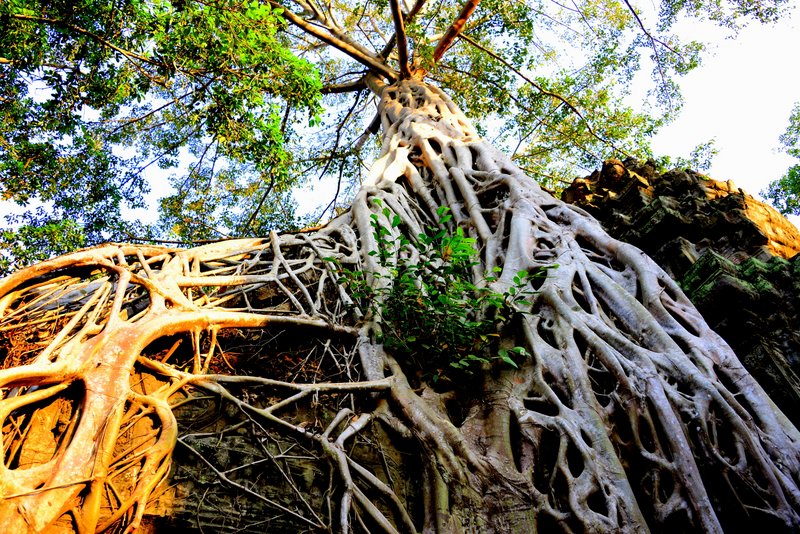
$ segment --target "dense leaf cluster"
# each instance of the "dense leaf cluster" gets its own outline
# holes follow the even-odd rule
[[[792,111],[786,131],[781,135],[780,140],[786,153],[797,159],[799,163],[791,166],[783,177],[770,183],[766,191],[762,192],[783,214],[789,214],[800,215],[800,103],[797,103]]]
[[[143,207],[150,184],[168,193],[167,183],[147,184],[142,173],[150,167],[172,168],[182,158],[194,162],[171,179],[172,193],[161,200],[161,229],[186,240],[218,237],[215,226],[239,233],[263,233],[266,227],[285,226],[293,220],[292,208],[274,209],[274,205],[258,202],[268,191],[281,198],[286,196],[288,155],[283,142],[282,110],[286,105],[308,110],[314,117],[319,111],[319,81],[313,66],[291,53],[281,32],[285,25],[279,11],[257,1],[221,0],[190,2],[161,0],[79,1],[10,0],[0,4],[0,191],[3,198],[26,208],[10,221],[14,226],[3,231],[2,240],[12,254],[1,259],[0,271],[88,243],[160,232],[158,228],[138,228],[122,221],[122,209]]]

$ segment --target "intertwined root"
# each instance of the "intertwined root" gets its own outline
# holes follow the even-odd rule
[[[282,329],[301,326],[307,331],[325,327],[327,334],[354,337],[356,331],[343,320],[344,306],[340,304],[333,274],[318,259],[318,251],[348,259],[343,246],[322,235],[317,242],[303,235],[237,243],[232,247],[212,247],[185,252],[151,248],[107,246],[75,254],[8,278],[2,304],[6,368],[0,371],[3,389],[4,511],[22,529],[41,530],[54,523],[73,524],[77,530],[104,529],[119,521],[135,527],[142,518],[147,502],[167,475],[178,434],[173,409],[196,398],[205,389],[219,395],[222,381],[207,378],[214,372],[233,373],[234,367],[221,347],[220,332],[238,332],[240,328]],[[341,387],[351,389],[356,374],[345,361]],[[174,337],[176,346],[152,355],[153,346]],[[298,398],[338,386],[324,386],[298,392]],[[297,249],[293,259],[285,259],[282,252]],[[274,379],[268,386],[280,387],[286,382]],[[333,291],[333,299],[323,297]]]
[[[149,514],[171,515],[216,528],[263,528],[263,522],[289,530],[446,531],[574,531],[720,530],[731,525],[765,525],[787,531],[800,527],[800,437],[666,275],[638,250],[609,238],[589,216],[548,196],[501,154],[482,141],[451,102],[435,88],[416,82],[403,82],[383,90],[384,151],[349,212],[319,231],[226,242],[188,250],[107,244],[18,272],[0,283],[0,328],[5,366],[0,372],[4,464],[0,476],[0,513],[16,531],[134,529]],[[501,347],[523,346],[529,356],[516,369],[499,363],[453,381],[436,383],[378,343],[379,316],[349,293],[339,270],[364,271],[372,284],[391,284],[390,263],[376,261],[375,223],[411,241],[403,253],[413,260],[421,254],[416,239],[430,225],[458,226],[478,242],[479,260],[472,273],[476,286],[486,285],[485,273],[500,270],[492,289],[502,294],[517,273],[551,267],[545,280],[530,280],[531,300],[516,303],[518,313],[502,329]],[[448,207],[452,222],[439,223],[440,206]]]

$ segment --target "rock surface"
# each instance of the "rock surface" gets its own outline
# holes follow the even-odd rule
[[[713,329],[726,340],[780,408],[796,425],[800,425],[800,251],[800,231],[774,209],[736,187],[732,182],[717,181],[690,170],[673,170],[659,175],[653,162],[621,161],[613,159],[604,162],[602,169],[585,178],[576,179],[562,194],[562,199],[586,210],[598,219],[612,236],[631,243],[645,251],[678,281]]]

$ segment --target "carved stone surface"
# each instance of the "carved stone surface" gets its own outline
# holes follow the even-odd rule
[[[576,179],[562,194],[562,199],[586,210],[597,218],[611,235],[640,247],[652,257],[678,282],[712,327],[725,339],[786,415],[796,424],[800,423],[800,247],[800,231],[774,209],[736,187],[732,181],[720,182],[690,170],[673,170],[660,175],[652,162],[624,161],[611,159],[590,176]]]

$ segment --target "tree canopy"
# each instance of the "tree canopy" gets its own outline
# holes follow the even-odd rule
[[[174,195],[161,199],[163,229],[194,238],[219,237],[213,230],[215,223],[236,230],[244,214],[235,209],[237,198],[262,196],[269,188],[279,197],[286,190],[288,158],[281,133],[284,107],[299,107],[312,117],[319,113],[319,78],[313,66],[292,53],[287,46],[284,20],[267,5],[231,1],[199,2],[87,2],[11,1],[0,6],[0,48],[3,73],[0,79],[0,103],[3,122],[0,132],[3,198],[24,206],[46,202],[47,208],[30,208],[14,220],[22,227],[4,233],[16,261],[32,261],[42,252],[50,254],[109,239],[123,239],[146,230],[122,222],[122,207],[141,207],[149,187],[143,174],[149,166],[175,167],[183,149],[194,159],[182,176],[174,176]],[[292,217],[266,203],[250,224],[257,232],[265,225],[284,224]]]
[[[650,156],[647,138],[681,108],[675,77],[699,65],[701,43],[682,43],[669,29],[682,16],[707,18],[734,30],[751,20],[775,21],[785,0],[696,3],[668,0],[647,16],[649,5],[609,0],[564,3],[544,0],[525,1],[355,2],[195,0],[62,1],[10,0],[0,6],[0,166],[2,199],[19,206],[2,231],[1,271],[105,240],[170,239],[186,242],[266,233],[270,229],[298,226],[291,188],[322,176],[337,180],[340,186],[330,208],[343,204],[377,147],[371,138],[374,97],[363,81],[368,71],[390,79],[416,72],[442,87],[494,142],[506,148],[525,171],[551,187],[610,156]],[[151,186],[160,193],[158,223],[145,225],[123,219],[124,209],[144,206]],[[634,76],[652,65],[652,104],[632,106],[627,100]],[[147,170],[157,167],[172,171],[168,185],[148,180]]]

